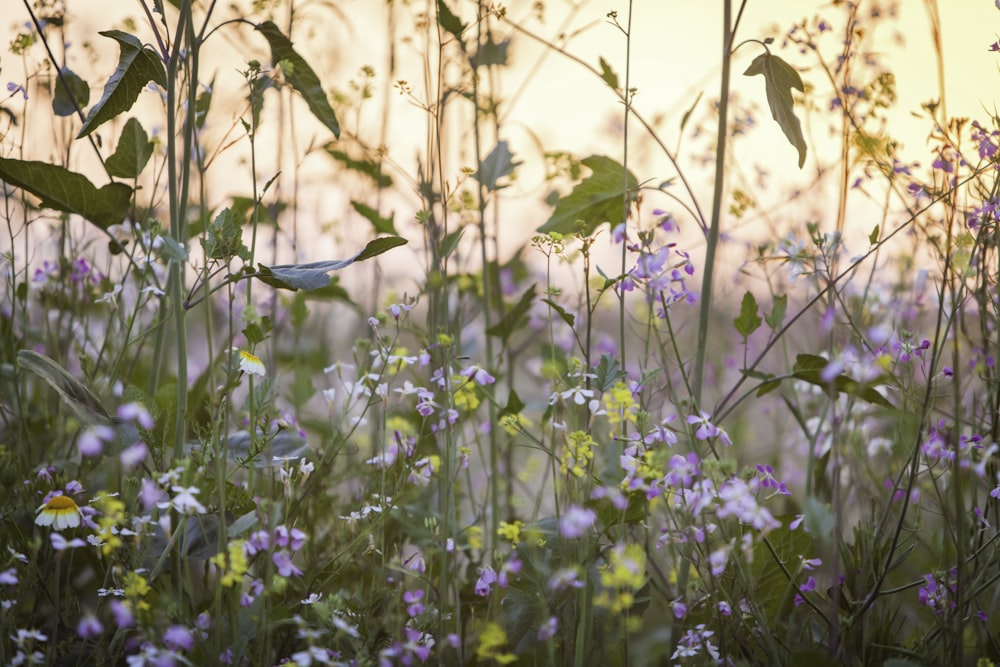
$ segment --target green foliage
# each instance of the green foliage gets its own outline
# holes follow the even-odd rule
[[[741,303],[740,314],[734,321],[734,325],[736,330],[745,341],[749,336],[761,326],[762,321],[758,314],[759,309],[755,297],[751,292],[747,291],[744,295]]]
[[[156,52],[145,46],[134,36],[118,30],[111,30],[98,33],[118,41],[120,52],[118,64],[114,72],[106,83],[101,98],[90,110],[76,138],[86,137],[104,123],[131,109],[143,89],[151,81],[165,88],[166,84],[166,74],[162,62]]]
[[[115,152],[105,161],[105,166],[109,174],[114,177],[135,179],[140,175],[153,153],[154,145],[139,122],[136,118],[129,118],[122,129]]]
[[[508,186],[499,184],[500,179],[510,176],[521,162],[514,160],[507,141],[499,141],[490,153],[480,162],[479,169],[473,175],[488,191],[493,192]]]
[[[344,260],[331,260],[297,264],[266,266],[262,264],[253,276],[273,287],[291,290],[316,290],[330,286],[329,272],[342,269],[356,262],[364,261],[407,243],[402,237],[389,237],[378,238],[370,242],[358,253],[352,257]]]
[[[60,117],[70,116],[81,111],[89,104],[90,91],[89,84],[67,67],[61,67],[56,82],[56,88],[52,104],[53,113]]]
[[[272,21],[267,21],[255,27],[267,40],[271,49],[272,63],[276,66],[281,66],[286,80],[296,92],[302,96],[313,115],[339,139],[341,130],[339,122],[334,111],[330,105],[319,79],[311,67],[294,49],[291,42]]]
[[[800,75],[794,68],[779,57],[767,52],[757,56],[744,73],[745,76],[763,75],[765,79],[765,89],[769,107],[773,118],[778,124],[788,140],[798,150],[798,165],[801,169],[805,162],[807,148],[799,119],[794,112],[791,90],[796,89],[802,92],[804,88]]]
[[[581,160],[582,164],[591,170],[591,174],[572,189],[571,193],[559,199],[551,216],[537,231],[544,233],[556,232],[563,234],[579,233],[584,236],[591,236],[602,223],[609,222],[615,225],[625,219],[626,203],[634,202],[638,189],[638,181],[632,173],[610,158],[595,155]]]
[[[100,188],[95,187],[84,175],[73,172],[61,166],[44,162],[0,158],[0,179],[12,185],[20,187],[39,198],[42,207],[82,216],[102,229],[121,222],[126,216],[132,197],[133,189],[123,183],[110,183]]]

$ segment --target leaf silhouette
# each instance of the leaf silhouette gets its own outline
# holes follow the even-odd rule
[[[569,234],[579,231],[586,236],[591,235],[597,227],[605,222],[617,224],[624,218],[624,201],[627,193],[629,201],[634,200],[638,187],[637,178],[629,171],[627,175],[628,184],[626,192],[624,178],[625,170],[623,166],[610,158],[596,155],[583,159],[582,164],[591,170],[592,174],[579,183],[570,194],[558,200],[552,215],[538,230],[543,233],[554,232]]]
[[[151,81],[166,87],[166,75],[163,64],[158,55],[150,48],[145,47],[135,36],[118,30],[101,31],[99,34],[116,40],[119,44],[120,50],[119,61],[115,71],[105,85],[101,99],[91,108],[85,121],[76,138],[85,137],[105,122],[131,109],[143,88]]]
[[[800,168],[804,165],[807,149],[800,122],[794,112],[791,88],[804,92],[804,87],[800,76],[796,70],[779,57],[766,52],[758,56],[744,72],[744,76],[764,75],[766,95],[773,119],[778,123],[788,140],[798,150],[798,164]]]

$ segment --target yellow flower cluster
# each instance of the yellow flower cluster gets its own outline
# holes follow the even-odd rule
[[[564,474],[570,474],[578,478],[583,478],[594,457],[594,450],[596,443],[590,435],[582,431],[574,431],[564,440],[560,457],[560,473]]]
[[[248,569],[248,563],[244,548],[244,540],[233,540],[228,545],[227,554],[217,553],[209,561],[224,572],[221,582],[224,587],[231,587],[239,585]]]
[[[453,403],[456,409],[466,412],[471,412],[477,409],[480,403],[475,383],[460,376],[454,376],[451,381],[458,386],[453,395]]]
[[[602,589],[594,599],[594,605],[607,609],[613,613],[619,613],[631,607],[634,602],[634,593],[644,585],[646,579],[645,570],[645,553],[642,546],[637,544],[618,545],[610,551],[607,563],[601,567],[600,578]]]
[[[125,505],[118,497],[104,493],[100,493],[95,503],[102,515],[97,519],[98,529],[98,537],[100,538],[102,554],[106,556],[114,552],[123,544],[119,532],[119,526],[123,525],[125,520]]]
[[[517,656],[503,650],[507,643],[506,631],[497,622],[488,622],[482,628],[479,634],[476,655],[480,660],[493,660],[502,665],[514,662]]]
[[[632,391],[625,382],[620,380],[605,394],[604,399],[609,423],[613,426],[624,422],[624,423],[636,424],[636,415],[639,407],[634,398]]]
[[[150,590],[147,580],[140,574],[134,571],[127,571],[123,578],[123,588],[127,602],[135,609],[142,611],[148,611],[150,608],[150,604],[143,599]]]
[[[500,537],[506,539],[516,546],[522,539],[521,533],[524,526],[523,522],[519,520],[516,520],[512,522],[501,521],[498,528],[497,533]]]

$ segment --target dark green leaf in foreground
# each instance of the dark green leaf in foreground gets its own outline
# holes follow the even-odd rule
[[[544,233],[552,232],[571,234],[579,231],[586,236],[591,235],[603,222],[611,222],[614,226],[625,218],[624,202],[626,194],[625,171],[621,164],[607,157],[594,155],[582,160],[582,164],[591,170],[592,174],[577,185],[570,194],[559,199],[551,217],[537,230]],[[638,189],[638,181],[629,170],[627,174],[627,195],[630,202],[634,200]]]
[[[115,152],[106,162],[106,169],[111,176],[132,179],[137,178],[147,163],[152,154],[154,145],[139,122],[133,117],[128,120],[122,130]]]
[[[132,188],[122,183],[110,183],[98,189],[84,176],[60,166],[43,162],[0,158],[0,180],[21,188],[40,198],[42,207],[80,215],[103,229],[124,219],[128,211],[132,195]]]
[[[388,217],[381,216],[376,209],[361,202],[352,200],[351,205],[360,215],[372,223],[374,229],[377,234],[389,234],[398,236],[398,232],[395,230],[392,212]]]
[[[246,214],[246,209],[243,205],[234,203],[233,207],[223,209],[212,222],[201,241],[207,257],[211,259],[227,260],[237,256],[245,260],[249,259],[250,255],[249,250],[243,242],[242,237],[242,229]]]
[[[53,111],[57,116],[64,117],[71,116],[84,108],[89,102],[90,91],[89,84],[68,68],[64,67],[60,69],[60,76],[55,79],[55,93],[52,104]],[[64,83],[68,84],[68,88]]]
[[[18,365],[22,368],[30,371],[45,381],[58,393],[65,403],[84,423],[108,425],[112,422],[110,415],[93,392],[49,357],[32,350],[24,349],[18,351]]]
[[[788,140],[798,150],[798,164],[800,168],[804,165],[807,149],[800,122],[794,112],[791,88],[804,91],[803,81],[797,71],[782,59],[766,52],[756,57],[744,73],[746,77],[760,74],[765,77],[767,100],[774,120],[778,123]]]
[[[515,168],[522,163],[514,160],[507,141],[499,141],[492,151],[480,162],[479,169],[473,176],[491,192],[504,188],[506,185],[498,185],[499,179],[510,176]]]
[[[268,266],[260,265],[260,270],[254,275],[265,283],[279,289],[302,290],[313,290],[328,287],[331,281],[327,274],[332,271],[341,269],[354,263],[374,257],[394,248],[407,243],[406,239],[397,236],[379,238],[368,243],[364,249],[353,257],[343,260],[332,260],[298,264]]]
[[[115,71],[105,85],[101,99],[91,108],[86,119],[77,136],[81,138],[88,135],[105,122],[131,109],[143,88],[151,81],[166,87],[166,74],[162,62],[157,54],[151,49],[146,47],[134,36],[118,30],[111,30],[98,33],[118,41],[120,49],[119,61]]]
[[[272,62],[275,66],[283,62],[288,63],[290,67],[282,67],[286,81],[303,97],[314,116],[339,139],[340,133],[340,125],[316,74],[308,64],[294,49],[291,42],[272,21],[267,21],[255,27],[268,40],[272,55]]]
[[[532,284],[522,295],[517,304],[507,311],[502,320],[488,329],[487,334],[500,338],[505,341],[509,338],[512,333],[516,330],[520,320],[526,315],[532,304],[536,295],[536,285]]]
[[[466,26],[460,20],[450,9],[443,0],[437,0],[438,14],[438,22],[441,27],[456,38],[460,43],[464,45],[464,40],[462,36]]]

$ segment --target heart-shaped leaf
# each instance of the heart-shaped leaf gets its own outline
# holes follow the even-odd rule
[[[638,188],[637,179],[631,172],[627,172],[627,187],[624,167],[609,157],[595,155],[582,160],[582,164],[590,169],[592,174],[577,185],[570,194],[559,199],[551,217],[537,230],[544,233],[553,232],[569,234],[579,231],[586,236],[591,235],[597,227],[605,222],[617,224],[625,218],[625,198],[630,202],[635,199]]]
[[[129,118],[122,130],[115,152],[106,162],[106,168],[109,174],[115,177],[132,179],[138,176],[147,163],[153,151],[154,145],[139,122],[134,118]]]
[[[794,112],[791,88],[804,91],[803,81],[797,71],[778,56],[766,52],[756,57],[744,73],[745,76],[761,75],[765,77],[766,96],[773,118],[779,125],[791,144],[798,150],[798,167],[802,167],[805,161],[807,149],[800,123]]]
[[[166,87],[166,74],[162,62],[157,54],[151,49],[146,47],[134,36],[118,30],[102,31],[98,34],[117,40],[120,50],[119,61],[115,71],[105,85],[101,99],[91,108],[85,121],[76,138],[85,137],[105,122],[131,109],[143,88],[151,81]]]
[[[42,207],[80,215],[104,229],[123,220],[127,214],[132,195],[132,188],[122,183],[110,183],[98,189],[83,175],[69,170],[61,166],[44,162],[0,158],[0,180],[21,188],[40,198]]]

